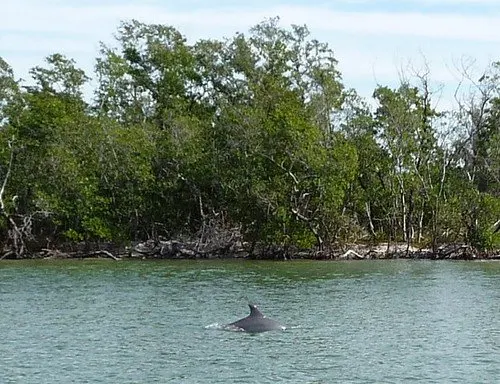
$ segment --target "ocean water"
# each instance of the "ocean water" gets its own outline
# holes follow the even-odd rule
[[[396,383],[500,383],[500,262],[374,261],[333,262],[329,261],[255,262],[237,260],[193,261],[141,261],[74,260],[70,261],[4,261],[0,263],[0,383]],[[248,315],[247,300],[257,303],[263,313],[287,326],[287,330],[255,334],[223,331],[223,325]]]

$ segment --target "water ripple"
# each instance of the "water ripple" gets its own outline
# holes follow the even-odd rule
[[[168,382],[255,383],[445,383],[492,383],[500,376],[499,352],[500,348],[500,263],[365,262],[359,263],[242,263],[212,262],[111,263],[106,262],[24,263],[0,264],[0,328],[3,332],[0,347],[0,383],[164,383]],[[219,332],[222,326],[248,314],[244,297],[258,302],[263,312],[289,326],[286,331],[252,335],[240,332]]]

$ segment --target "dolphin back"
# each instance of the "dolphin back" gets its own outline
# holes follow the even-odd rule
[[[249,317],[265,317],[260,311],[256,305],[251,303],[248,304],[250,311]]]
[[[238,330],[253,333],[257,333],[275,330],[285,330],[286,328],[278,322],[263,315],[257,307],[257,306],[253,304],[249,304],[250,310],[250,314],[246,317],[239,320],[235,322],[228,324],[227,328],[234,330]]]

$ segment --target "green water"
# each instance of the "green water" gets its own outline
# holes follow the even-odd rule
[[[0,262],[0,383],[377,383],[500,383],[500,262],[365,261],[359,262],[254,262],[232,261],[198,262],[186,261],[138,262],[88,261]],[[248,312],[244,297],[257,302],[264,313],[288,326],[288,330],[254,335],[218,330],[217,326],[246,316]]]

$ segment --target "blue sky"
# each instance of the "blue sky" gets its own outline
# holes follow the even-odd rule
[[[435,89],[444,87],[439,100],[442,109],[451,104],[452,94],[462,75],[462,68],[466,67],[479,77],[490,62],[500,60],[500,0],[340,0],[336,1],[306,0],[290,0],[241,2],[226,0],[185,0],[181,1],[139,0],[120,1],[116,0],[2,0],[0,19],[0,54],[13,68],[17,77],[29,79],[28,71],[30,67],[42,64],[43,58],[52,53],[59,52],[71,57],[91,76],[100,41],[113,44],[113,35],[120,21],[134,18],[147,23],[163,23],[175,26],[191,41],[203,38],[231,36],[237,31],[244,31],[267,17],[280,16],[282,26],[293,24],[307,24],[314,38],[328,43],[335,52],[346,86],[354,88],[364,97],[369,97],[377,84],[396,86],[402,72],[410,76],[413,69],[420,71],[428,65]]]

